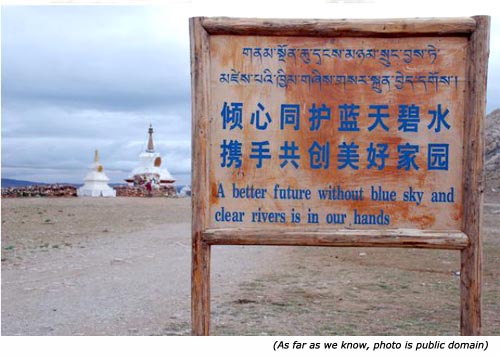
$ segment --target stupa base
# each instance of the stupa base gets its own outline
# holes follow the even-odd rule
[[[105,189],[88,189],[84,187],[77,189],[77,196],[80,197],[116,197],[116,192],[115,190],[111,188]]]

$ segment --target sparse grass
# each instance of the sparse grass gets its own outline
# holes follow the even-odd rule
[[[460,277],[453,274],[460,269],[460,253],[453,251],[398,249],[371,249],[298,247],[283,248],[271,267],[251,278],[231,281],[231,292],[212,297],[211,331],[215,335],[454,335],[459,334]],[[14,265],[22,255],[26,261],[33,257],[28,252],[58,254],[67,248],[83,249],[88,245],[82,234],[74,233],[79,224],[88,223],[86,235],[110,238],[124,231],[137,231],[149,225],[162,224],[170,217],[162,213],[157,216],[146,209],[131,208],[130,217],[122,218],[123,210],[116,210],[108,221],[91,209],[76,206],[61,209],[56,206],[37,211],[38,200],[32,200],[33,207],[25,206],[14,215],[10,207],[2,201],[2,247],[2,267]],[[500,213],[492,213],[493,209],[485,208],[483,295],[483,334],[500,336]],[[189,335],[192,329],[187,316],[186,320],[166,320],[162,335]],[[39,223],[47,219],[58,220],[56,225]],[[217,293],[218,286],[212,282],[212,294]],[[112,203],[106,200],[102,204],[120,204],[120,199]],[[109,221],[121,221],[111,226]],[[106,229],[114,233],[104,234]]]

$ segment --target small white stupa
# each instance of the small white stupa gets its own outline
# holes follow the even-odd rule
[[[162,160],[159,152],[155,152],[153,137],[153,129],[151,124],[148,131],[149,136],[147,149],[139,155],[139,164],[131,173],[129,177],[125,181],[131,186],[141,186],[145,187],[148,186],[152,189],[157,189],[161,187],[173,189],[173,184],[175,180],[170,173],[165,167],[161,168]]]
[[[98,150],[95,150],[94,162],[89,166],[89,170],[88,174],[84,177],[84,186],[77,189],[77,196],[81,197],[85,196],[96,197],[116,197],[116,191],[107,184],[109,179],[103,171],[103,166],[99,164],[99,159]]]

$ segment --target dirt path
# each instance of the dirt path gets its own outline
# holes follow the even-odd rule
[[[84,248],[65,249],[58,251],[51,250],[13,268],[4,268],[2,275],[2,335],[119,335],[190,334],[190,246],[189,237],[190,225],[181,223],[161,225],[149,230],[126,234],[111,239],[107,236],[103,243],[98,237]],[[255,263],[264,261],[266,266],[272,266],[272,255],[275,250],[262,251],[240,247],[218,249],[213,267],[214,282],[220,285],[215,295],[235,293],[234,279],[251,281],[262,268]]]
[[[102,200],[42,199],[3,201],[2,310],[2,335],[117,335],[190,334],[190,219],[189,200],[150,200],[144,199],[114,200],[118,207],[112,205],[113,200]],[[251,280],[266,266],[271,266],[276,249],[227,247],[214,250],[213,281],[221,284],[213,297],[235,292],[234,280]],[[145,228],[140,224],[128,226],[132,216],[140,220],[147,216],[153,228]],[[151,203],[155,213],[137,213],[132,207]],[[162,209],[171,216],[162,220],[182,221],[159,224]],[[129,229],[138,231],[125,233]]]

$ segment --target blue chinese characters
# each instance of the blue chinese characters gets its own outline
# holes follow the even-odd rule
[[[353,103],[344,103],[331,107],[325,103],[314,103],[307,105],[292,103],[280,104],[279,110],[272,110],[271,106],[259,101],[255,106],[246,108],[244,102],[228,102],[224,101],[220,112],[221,128],[228,135],[221,140],[219,147],[220,167],[230,169],[241,168],[245,159],[258,170],[277,161],[276,169],[301,169],[324,170],[328,169],[347,170],[366,170],[382,171],[388,168],[389,159],[393,159],[394,164],[393,169],[411,172],[425,168],[429,171],[449,171],[449,142],[439,142],[441,132],[451,130],[450,110],[441,103],[424,111],[416,103],[399,104],[395,107],[385,104],[370,104],[363,106]],[[240,136],[231,137],[230,133],[254,129],[260,139],[243,140]],[[292,135],[278,142],[273,141],[271,132],[282,131],[288,132]],[[337,140],[324,138],[321,134],[325,129],[329,133],[338,132]],[[397,141],[384,142],[384,138],[392,133],[396,136],[405,138]],[[424,144],[415,138],[423,130],[428,138]],[[295,140],[293,135],[301,135],[301,129],[311,140]],[[272,112],[279,112],[279,117],[273,118]],[[363,134],[363,139],[358,138],[358,134]]]

